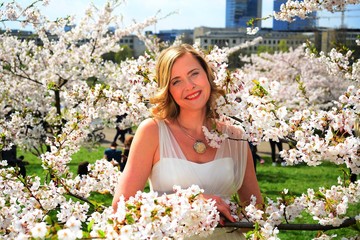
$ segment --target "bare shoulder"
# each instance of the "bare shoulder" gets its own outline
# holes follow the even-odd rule
[[[138,127],[137,132],[139,131],[149,133],[157,133],[158,131],[158,127],[157,120],[156,120],[152,118],[148,118],[141,122],[139,126]]]
[[[149,144],[153,143],[157,143],[158,137],[158,127],[157,120],[151,119],[153,118],[148,118],[141,122],[136,131],[135,138],[141,138],[143,142],[144,141],[152,141],[147,143]]]

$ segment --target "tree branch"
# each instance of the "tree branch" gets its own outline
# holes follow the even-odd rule
[[[356,224],[356,221],[354,217],[351,217],[351,218],[344,220],[344,222],[339,226],[326,225],[314,224],[281,224],[276,227],[280,230],[299,230],[316,231],[321,230],[323,231],[335,229],[345,228]],[[220,227],[225,227],[246,228],[254,228],[254,224],[250,222],[237,222],[233,223],[231,222],[227,222],[222,226],[217,226]]]

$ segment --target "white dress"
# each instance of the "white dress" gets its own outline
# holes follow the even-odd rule
[[[169,194],[173,193],[173,186],[177,185],[183,188],[187,188],[194,184],[203,189],[205,194],[210,194],[219,196],[224,199],[229,199],[239,189],[242,184],[246,167],[248,146],[246,141],[225,140],[218,149],[213,160],[209,162],[200,164],[188,161],[170,130],[164,121],[157,121],[159,129],[159,140],[160,160],[153,166],[152,171],[149,177],[150,189],[161,194],[165,193]],[[217,228],[214,233],[206,239],[244,239],[243,235],[239,230],[231,233],[224,233],[233,229],[223,228]],[[226,133],[233,138],[241,139],[241,132],[237,129],[230,126],[222,125],[221,131]],[[197,239],[195,237],[190,239]]]

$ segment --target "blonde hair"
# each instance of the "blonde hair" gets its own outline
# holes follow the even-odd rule
[[[178,46],[173,46],[166,49],[161,52],[158,58],[156,66],[156,77],[158,85],[159,91],[154,97],[150,99],[150,102],[155,105],[151,110],[154,118],[158,119],[162,119],[169,118],[174,119],[178,116],[180,109],[179,107],[172,97],[169,91],[169,86],[171,75],[171,71],[176,60],[185,54],[188,53],[192,54],[197,60],[200,64],[206,73],[211,88],[210,95],[209,99],[207,103],[207,117],[218,117],[214,109],[216,100],[219,96],[224,95],[224,90],[220,89],[214,82],[215,75],[213,71],[202,55],[189,44],[182,44]]]

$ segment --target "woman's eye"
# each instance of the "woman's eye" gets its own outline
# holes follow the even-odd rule
[[[191,75],[191,76],[195,76],[199,74],[198,72],[193,72]]]
[[[177,85],[180,81],[181,80],[173,80],[172,83],[173,86]]]
[[[193,72],[190,74],[190,78],[196,78],[198,76],[199,72]]]

